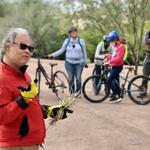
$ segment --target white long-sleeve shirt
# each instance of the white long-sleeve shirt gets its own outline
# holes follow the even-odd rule
[[[70,40],[70,41],[68,45],[67,44],[69,39],[68,38],[66,39],[65,40],[61,48],[55,52],[53,53],[52,54],[53,57],[56,57],[60,55],[64,52],[66,51],[65,57],[66,61],[68,61],[70,63],[75,64],[82,63],[86,63],[87,61],[87,55],[86,50],[85,43],[83,39],[80,39],[80,44],[81,42],[82,48],[78,42],[78,37],[74,43],[71,37]]]
[[[103,61],[105,58],[105,54],[109,53],[110,54],[114,53],[113,52],[112,48],[110,45],[106,50],[104,47],[104,42],[100,42],[97,46],[95,54],[94,63],[97,65],[102,65]]]

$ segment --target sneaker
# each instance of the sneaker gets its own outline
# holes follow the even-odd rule
[[[110,100],[111,103],[117,103],[122,101],[122,98],[119,96],[113,96]]]
[[[114,96],[114,94],[110,94],[109,97],[109,98],[113,98]]]

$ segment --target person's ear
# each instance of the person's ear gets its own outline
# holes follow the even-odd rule
[[[10,47],[10,44],[6,43],[4,46],[5,52],[9,51]]]

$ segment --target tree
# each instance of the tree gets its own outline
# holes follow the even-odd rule
[[[127,37],[129,46],[131,51],[132,57],[130,57],[135,66],[135,73],[137,73],[138,66],[139,62],[139,58],[143,52],[142,51],[143,34],[145,21],[146,8],[148,3],[148,0],[124,0],[126,1],[120,0],[85,0],[75,1],[65,0],[65,4],[66,3],[70,6],[77,6],[74,4],[78,3],[78,8],[74,9],[74,15],[76,15],[76,20],[82,19],[84,22],[84,28],[88,28],[91,27],[95,29],[103,35],[113,30],[117,30],[121,35],[121,36],[125,36]]]

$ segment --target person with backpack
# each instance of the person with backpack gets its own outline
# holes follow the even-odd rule
[[[103,41],[102,41],[98,44],[96,49],[94,61],[95,65],[95,71],[96,75],[101,75],[101,72],[104,68],[103,64],[104,60],[108,54],[112,54],[112,47],[110,46],[110,42],[108,38],[108,35],[104,35],[103,37]],[[95,94],[97,95],[99,93],[99,89],[96,89]],[[98,78],[96,81],[95,79],[95,84],[97,85],[99,81]]]
[[[113,93],[112,94],[110,101],[113,103],[120,102],[121,100],[121,98],[120,93],[121,93],[119,85],[119,75],[121,72],[123,68],[123,64],[125,52],[126,50],[124,44],[122,44],[119,38],[119,33],[117,31],[113,31],[108,34],[108,36],[109,40],[114,50],[113,54],[108,56],[107,57],[108,64],[112,67],[112,69],[110,73],[110,77],[109,75],[107,83],[108,87],[108,93],[110,90],[111,89]],[[118,84],[115,83],[114,80],[117,80],[118,82]]]
[[[68,74],[69,80],[69,90],[70,94],[74,94],[75,98],[76,97],[81,95],[81,87],[82,83],[81,82],[81,78],[82,72],[84,67],[87,67],[87,57],[86,48],[84,40],[79,37],[78,34],[77,29],[76,27],[72,27],[68,29],[69,37],[65,39],[61,48],[55,52],[51,54],[48,55],[48,58],[53,58],[58,56],[65,52],[65,67]],[[76,89],[75,86],[74,81],[76,78]]]

